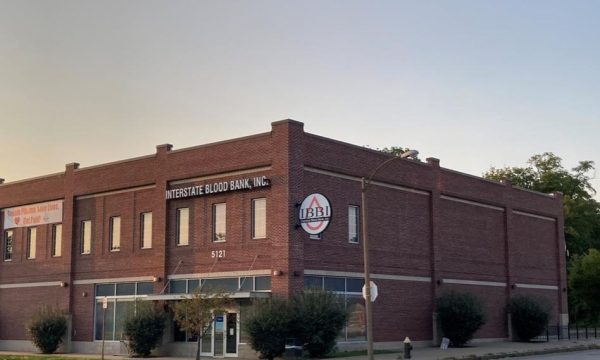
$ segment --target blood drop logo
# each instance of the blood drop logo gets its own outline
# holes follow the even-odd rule
[[[307,196],[303,201],[300,207],[299,216],[300,223],[303,229],[310,235],[317,235],[321,233],[326,229],[330,222],[332,212],[330,202],[324,195],[318,193],[314,193]]]

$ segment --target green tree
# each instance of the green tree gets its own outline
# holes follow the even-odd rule
[[[163,311],[156,309],[151,302],[141,301],[136,304],[135,311],[129,312],[125,320],[124,327],[124,334],[129,341],[128,348],[134,354],[144,357],[148,357],[153,349],[157,347],[162,337],[165,325],[166,317]]]
[[[550,318],[551,306],[547,299],[543,298],[527,296],[516,296],[511,299],[508,310],[511,314],[511,322],[517,338],[522,341],[529,341],[533,338],[543,333],[547,326]]]
[[[259,300],[255,301],[250,309],[248,317],[244,323],[247,332],[250,339],[250,344],[252,348],[260,354],[260,358],[271,360],[282,355],[285,351],[285,345],[286,339],[289,335],[292,321],[292,313],[288,301],[280,298],[270,298],[272,299]]]
[[[291,306],[294,314],[293,327],[294,335],[300,339],[304,344],[304,348],[308,353],[310,357],[322,357],[329,353],[334,347],[338,336],[346,323],[348,316],[344,304],[344,299],[331,292],[321,291],[318,290],[314,291],[305,291],[292,298]]]
[[[573,255],[582,255],[590,248],[600,248],[600,203],[592,198],[596,193],[590,181],[593,177],[594,161],[582,161],[570,171],[564,168],[561,158],[550,152],[541,154],[535,155],[529,159],[527,167],[518,167],[492,168],[482,175],[486,178],[496,180],[509,179],[515,186],[545,193],[562,192],[564,196],[563,198],[565,229],[565,238],[569,252]]]
[[[571,311],[576,320],[583,320],[598,325],[600,318],[600,297],[597,295],[600,294],[600,251],[591,248],[585,256],[577,256],[571,263],[569,274],[569,286],[572,297]]]
[[[221,316],[232,303],[228,293],[216,290],[212,291],[206,288],[201,291],[197,291],[188,298],[183,298],[172,305],[174,315],[174,319],[182,331],[187,331],[197,336],[197,341],[196,360],[200,360],[200,352],[202,339],[210,328],[217,316]]]
[[[67,328],[67,322],[65,312],[56,308],[48,306],[43,306],[34,312],[31,318],[26,324],[26,328],[31,339],[35,346],[44,354],[50,354],[56,351],[59,346],[62,342],[62,338],[66,334]]]
[[[449,338],[453,346],[461,347],[465,345],[468,341],[472,339],[476,331],[486,322],[486,318],[482,302],[475,294],[450,291],[441,295],[437,300],[437,311],[442,331],[445,337]]]

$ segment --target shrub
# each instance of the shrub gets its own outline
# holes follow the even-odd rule
[[[129,341],[128,348],[134,355],[145,357],[149,356],[152,350],[157,347],[162,337],[165,325],[166,318],[164,312],[157,310],[150,302],[138,302],[135,313],[133,310],[127,316],[124,323],[124,335]]]
[[[437,299],[437,308],[438,316],[444,336],[450,339],[452,346],[461,347],[473,338],[474,333],[485,323],[485,315],[481,300],[473,294],[467,293],[449,292],[444,294]]]
[[[66,334],[67,328],[67,320],[64,312],[58,309],[47,306],[43,306],[34,312],[31,319],[27,322],[26,327],[28,333],[35,346],[44,354],[50,354],[56,351],[59,346],[62,342],[62,337]]]
[[[528,341],[544,332],[548,324],[550,316],[550,304],[546,299],[523,296],[516,296],[512,298],[508,309],[511,314],[512,327],[517,338],[522,341]]]
[[[304,344],[304,348],[310,357],[322,357],[330,352],[334,349],[336,343],[336,339],[345,325],[348,317],[345,309],[344,300],[338,296],[330,292],[318,291],[307,291],[292,298],[292,312],[294,316],[293,326],[294,334]]]
[[[249,315],[244,324],[250,339],[250,344],[253,349],[259,353],[261,359],[267,359],[271,360],[276,357],[281,356],[285,351],[285,341],[288,336],[291,323],[290,307],[287,301],[279,298],[271,298],[273,299],[255,301],[249,311]]]

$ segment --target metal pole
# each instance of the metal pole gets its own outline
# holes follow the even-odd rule
[[[368,360],[373,360],[373,317],[371,297],[370,277],[369,256],[368,228],[367,223],[367,209],[366,188],[367,184],[365,179],[363,176],[361,183],[361,206],[362,222],[364,266],[365,297],[367,328],[367,341],[368,345],[367,350]]]
[[[104,355],[105,337],[105,323],[106,313],[106,309],[103,305],[103,312],[102,331],[102,343],[101,356],[101,360],[104,360]]]

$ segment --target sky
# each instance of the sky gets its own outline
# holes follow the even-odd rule
[[[304,122],[305,131],[351,143],[376,148],[399,146],[419,149],[421,158],[436,157],[442,166],[478,176],[491,167],[524,166],[531,155],[554,151],[570,169],[582,160],[600,161],[600,1],[458,1],[255,0],[201,1],[118,1],[0,0],[0,155],[0,176],[8,182],[63,171],[65,163],[78,162],[83,167],[154,153],[156,144],[171,143],[176,149],[269,131],[271,122],[288,118]],[[591,182],[600,192],[600,179]]]

